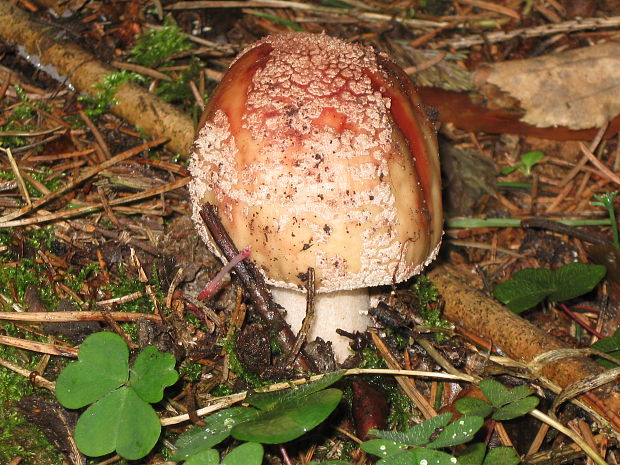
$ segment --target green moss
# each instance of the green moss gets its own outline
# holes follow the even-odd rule
[[[62,184],[62,179],[64,178],[64,174],[56,176],[52,176],[52,172],[49,168],[41,167],[36,170],[29,173],[32,178],[42,183],[48,190],[53,191],[59,188]],[[25,178],[24,180],[25,186],[30,196],[34,198],[40,197],[41,193],[30,183]],[[16,179],[15,174],[9,170],[0,170],[0,180],[12,181]]]
[[[65,283],[72,291],[79,294],[82,290],[83,285],[90,275],[93,274],[98,273],[99,269],[99,263],[93,262],[79,269],[69,268],[66,275]]]
[[[369,369],[382,369],[387,368],[385,361],[379,354],[375,348],[367,348],[362,351],[363,358],[358,368]]]
[[[442,328],[446,329],[451,327],[450,323],[441,317],[441,311],[438,305],[433,305],[439,299],[439,292],[429,278],[421,274],[411,288],[415,293],[418,299],[420,312],[422,318],[425,325],[432,328]],[[444,337],[442,333],[437,333],[436,338],[439,343]]]
[[[60,463],[60,457],[39,429],[24,418],[16,405],[22,397],[37,394],[45,396],[45,392],[37,389],[25,378],[1,366],[0,368],[0,463],[8,463],[17,456],[26,458],[25,463],[35,463],[43,465]],[[24,352],[9,346],[0,346],[0,358],[34,371],[40,357],[36,356],[25,362]],[[2,326],[7,335],[23,337],[13,325],[7,324]]]
[[[231,395],[233,393],[233,389],[229,386],[226,384],[219,384],[211,391],[211,395],[216,396],[214,397],[219,397]]]
[[[193,59],[189,67],[181,71],[175,76],[173,81],[162,81],[156,89],[155,92],[160,98],[169,103],[182,103],[186,101],[190,101],[194,103],[195,99],[190,87],[189,82],[198,78],[201,68],[201,66],[198,60]]]
[[[154,29],[146,33],[138,35],[136,44],[130,52],[130,57],[129,61],[148,67],[165,64],[165,60],[175,53],[191,49],[191,44],[187,35],[183,34],[179,28],[170,17],[167,17],[164,26],[158,29]]]
[[[6,264],[0,263],[0,293],[8,297],[16,296],[19,303],[21,303],[28,286],[34,286],[37,290],[44,303],[51,308],[57,304],[58,299],[52,287],[47,279],[47,274],[44,265],[31,259],[23,258],[16,264]]]
[[[181,377],[185,379],[189,382],[197,382],[201,379],[203,366],[197,363],[186,360],[179,366],[179,372]]]
[[[130,277],[127,272],[126,267],[122,264],[118,266],[116,277],[116,281],[112,284],[103,287],[102,289],[110,292],[112,298],[119,298],[135,292],[141,292],[144,294],[138,299],[117,305],[117,311],[121,311],[135,313],[148,313],[154,310],[153,305],[150,299],[146,294],[145,285],[139,281],[136,277]]]
[[[97,117],[107,112],[109,107],[116,105],[119,103],[115,97],[118,87],[129,81],[142,81],[145,79],[138,74],[124,70],[105,75],[103,83],[97,83],[92,86],[96,91],[93,96],[80,96],[79,100],[85,102],[88,106],[86,113],[91,117]]]
[[[20,136],[1,136],[1,133],[5,131],[30,131],[38,129],[34,124],[27,124],[27,122],[36,116],[36,108],[47,108],[42,102],[32,103],[21,86],[14,84],[13,86],[21,103],[15,106],[4,117],[8,116],[7,120],[3,125],[0,134],[0,146],[13,148],[23,146],[29,144],[29,138]],[[3,107],[9,107],[13,102],[5,101]]]
[[[246,370],[238,359],[236,351],[237,339],[237,334],[233,333],[232,335],[222,340],[223,347],[229,358],[229,368],[239,377],[255,388],[263,386],[267,384],[260,379],[260,377]]]

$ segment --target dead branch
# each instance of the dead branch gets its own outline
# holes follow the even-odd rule
[[[58,79],[75,87],[78,91],[91,95],[95,93],[94,84],[102,84],[106,75],[117,70],[103,63],[74,43],[62,43],[56,38],[61,36],[53,27],[36,23],[30,20],[29,15],[6,0],[0,0],[0,37],[8,42],[16,45],[21,52],[27,55],[31,62],[41,64],[52,76],[55,69]],[[193,124],[190,118],[171,105],[164,102],[134,83],[128,82],[118,87],[115,97],[119,103],[113,107],[111,111],[142,130],[152,138],[163,137],[169,140],[168,146],[171,150],[184,156],[189,154],[194,135]]]
[[[545,24],[541,26],[520,28],[509,31],[503,31],[493,32],[486,34],[476,34],[464,37],[452,38],[437,42],[432,47],[439,48],[447,47],[453,49],[458,49],[467,48],[476,45],[497,43],[510,40],[516,38],[531,38],[585,30],[594,30],[612,28],[617,28],[620,24],[620,16],[614,16],[605,18],[587,18],[571,20],[555,24]]]
[[[569,348],[568,346],[491,299],[468,284],[469,279],[448,265],[434,266],[428,275],[441,293],[445,303],[444,316],[458,325],[483,337],[514,359],[529,362],[539,355],[550,351]],[[585,378],[603,373],[603,369],[591,360],[584,357],[570,357],[548,363],[541,370],[541,374],[561,387],[565,388]],[[607,386],[590,391],[598,398],[598,403],[589,398],[581,398],[612,423],[617,425],[620,408],[620,394]]]

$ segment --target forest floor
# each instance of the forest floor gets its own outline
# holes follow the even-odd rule
[[[265,441],[264,464],[371,463],[377,458],[361,446],[370,428],[404,430],[441,412],[453,412],[456,397],[484,397],[476,386],[481,379],[494,379],[509,387],[528,385],[540,400],[536,413],[505,421],[489,418],[476,439],[489,448],[510,446],[525,464],[620,463],[620,397],[617,366],[608,360],[604,370],[586,349],[594,347],[613,356],[620,354],[620,259],[615,212],[620,174],[620,96],[616,91],[620,66],[620,2],[587,0],[555,1],[406,0],[390,2],[335,0],[292,2],[275,0],[171,2],[167,1],[1,0],[0,9],[0,357],[0,463],[87,463],[72,439],[76,412],[64,409],[53,397],[54,382],[88,335],[104,330],[118,333],[134,354],[149,344],[174,355],[180,378],[154,407],[161,418],[180,418],[165,424],[156,447],[137,463],[167,463],[178,436],[200,420],[200,407],[226,408],[243,399],[237,393],[336,369],[329,355],[314,353],[305,372],[287,346],[273,349],[277,323],[260,312],[248,289],[233,274],[213,298],[199,299],[199,294],[221,269],[221,263],[205,248],[190,219],[188,153],[205,104],[235,56],[249,44],[267,35],[294,30],[326,34],[371,46],[389,55],[413,80],[438,132],[444,195],[445,230],[441,252],[427,276],[375,290],[373,329],[352,339],[353,353],[344,368],[448,372],[458,381],[392,374],[348,375],[336,384],[346,399],[321,427],[295,441]],[[136,106],[130,98],[140,91],[151,99],[158,118]],[[217,447],[224,456],[240,443],[228,438]],[[112,452],[97,459],[99,464],[124,461]],[[466,452],[453,445],[440,450],[458,457]],[[34,45],[28,41],[41,34],[48,39]],[[101,64],[107,75],[88,71]]]

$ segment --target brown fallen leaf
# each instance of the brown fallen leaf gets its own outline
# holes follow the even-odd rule
[[[352,384],[353,399],[352,400],[352,411],[355,427],[357,437],[363,440],[367,439],[368,431],[372,429],[383,430],[387,428],[387,417],[389,410],[384,391],[357,377]]]
[[[615,41],[529,59],[500,62],[478,68],[473,78],[476,88],[488,98],[499,99],[504,103],[506,95],[515,100],[524,111],[521,121],[538,127],[564,126],[570,129],[584,129],[604,126],[620,113],[620,100],[618,92],[620,77],[620,43]],[[499,95],[493,90],[487,88],[493,85],[505,94]]]

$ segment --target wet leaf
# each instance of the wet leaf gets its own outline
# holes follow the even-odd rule
[[[448,425],[445,428],[434,441],[430,442],[426,447],[439,448],[450,447],[470,441],[482,426],[484,421],[483,417],[475,416],[461,416],[459,419]]]
[[[487,402],[481,399],[474,398],[468,397],[463,398],[459,399],[455,402],[455,406],[460,413],[467,415],[475,415],[483,417],[486,417],[492,413],[493,407]]]
[[[393,441],[411,446],[418,446],[427,444],[430,440],[431,435],[438,429],[446,426],[452,418],[453,413],[445,413],[424,421],[412,427],[404,432],[370,430],[369,434],[373,435],[379,438],[388,439]]]
[[[195,426],[185,433],[180,436],[176,443],[177,450],[171,459],[178,461],[187,459],[210,449],[228,437],[232,428],[238,424],[255,418],[259,412],[253,408],[245,407],[232,407],[212,414],[204,419],[206,426]]]
[[[538,406],[539,402],[538,398],[534,396],[531,396],[512,402],[498,409],[492,416],[492,418],[499,421],[503,421],[513,419],[522,416],[526,414]]]
[[[536,305],[546,298],[553,301],[564,301],[580,296],[592,290],[606,274],[606,268],[600,265],[590,265],[582,263],[570,263],[555,270],[536,268],[526,268],[515,273],[512,278],[497,285],[493,291],[496,298],[506,305],[513,311],[519,313]]]
[[[301,399],[293,399],[279,404],[273,409],[259,413],[255,419],[234,426],[231,433],[234,438],[241,440],[272,444],[288,442],[301,436],[325,420],[337,406],[341,399],[343,393],[337,389],[327,389],[309,395]]]
[[[286,390],[261,393],[252,393],[247,397],[246,402],[262,410],[268,410],[280,403],[302,398],[311,394],[327,388],[341,379],[344,373],[344,369],[339,371],[332,372],[313,382]]]

